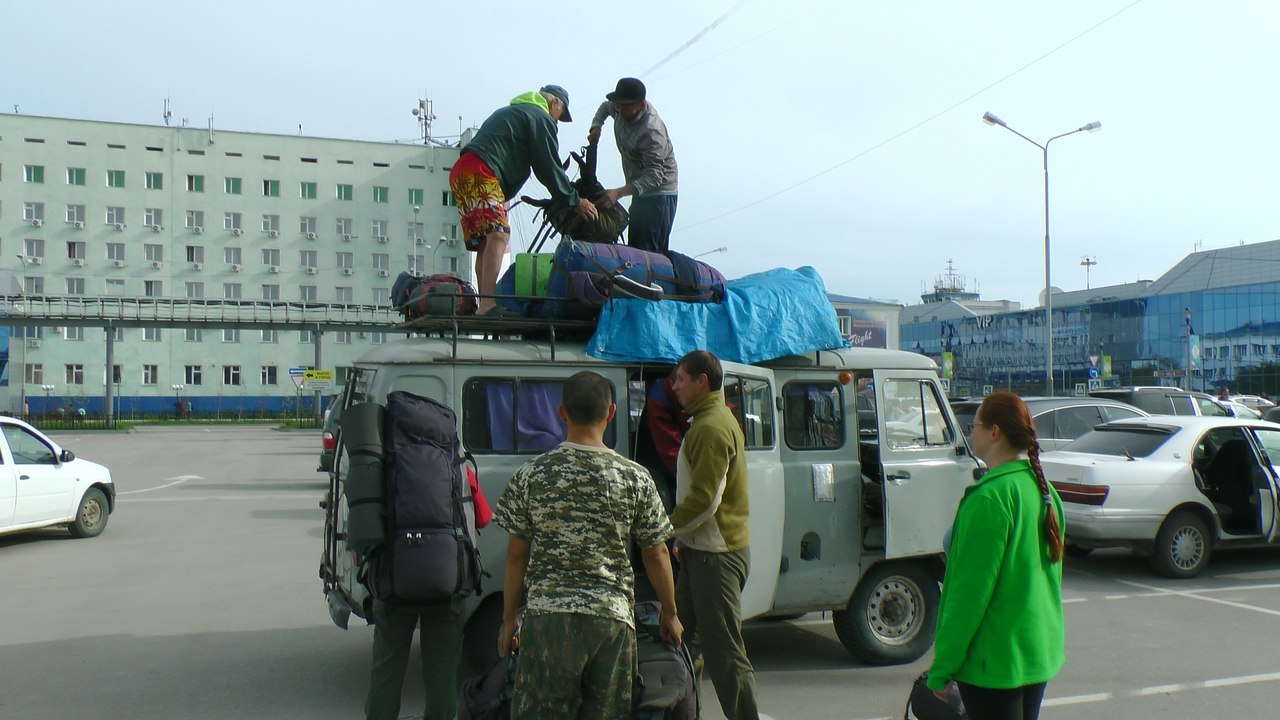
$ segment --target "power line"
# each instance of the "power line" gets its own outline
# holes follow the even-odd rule
[[[693,45],[749,1],[750,0],[741,0],[739,2],[718,18],[670,54],[655,65],[642,73],[641,78],[658,69]]]

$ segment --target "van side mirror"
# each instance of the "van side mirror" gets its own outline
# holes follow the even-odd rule
[[[75,456],[73,452],[69,450],[64,449],[59,456],[59,462],[63,463],[67,463],[75,460]]]

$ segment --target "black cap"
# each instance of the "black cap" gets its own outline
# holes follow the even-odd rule
[[[551,94],[563,103],[564,109],[560,119],[563,122],[572,122],[572,118],[569,109],[569,97],[567,91],[559,85],[550,84],[542,87],[539,92]]]
[[[638,78],[623,78],[618,81],[615,91],[605,95],[608,101],[618,104],[629,104],[646,101],[646,87]]]

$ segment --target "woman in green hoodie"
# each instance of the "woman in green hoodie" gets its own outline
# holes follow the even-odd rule
[[[957,683],[970,720],[1036,720],[1047,683],[1064,663],[1064,630],[1061,591],[1063,537],[1061,501],[1041,469],[1034,425],[1024,402],[1012,392],[997,392],[984,399],[970,428],[971,448],[990,470],[962,497],[952,529],[935,641],[935,653],[926,684],[942,698],[949,682]]]

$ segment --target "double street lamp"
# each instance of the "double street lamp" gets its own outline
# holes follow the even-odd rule
[[[1044,248],[1045,292],[1046,364],[1045,371],[1047,396],[1054,396],[1053,363],[1053,341],[1052,294],[1050,264],[1049,197],[1048,146],[1054,140],[1084,131],[1093,132],[1100,130],[1102,123],[1094,121],[1069,132],[1051,137],[1042,144],[1018,132],[992,113],[986,112],[981,119],[987,124],[1004,128],[1041,149],[1043,160],[1044,184],[1044,217],[1045,225]]]

